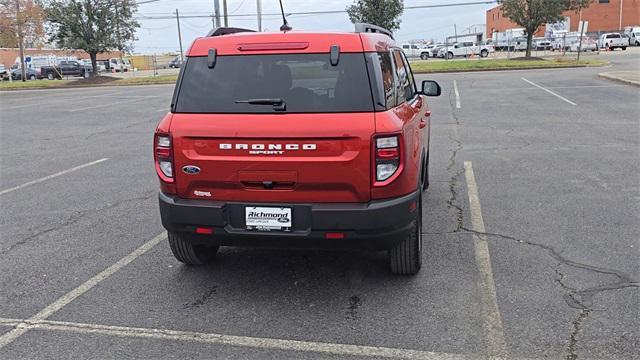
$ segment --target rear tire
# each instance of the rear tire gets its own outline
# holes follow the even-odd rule
[[[488,55],[488,51],[485,49],[483,49],[480,54],[482,58],[486,58]]]
[[[447,59],[453,59],[454,56],[452,52],[448,52],[446,56]]]
[[[418,192],[417,208],[415,212],[412,230],[408,236],[388,251],[390,269],[393,274],[404,275],[414,275],[418,273],[421,267],[422,263],[422,192],[423,184],[420,184]]]
[[[168,239],[172,253],[177,260],[188,265],[201,265],[209,263],[214,259],[219,247],[220,246],[215,246],[195,245],[190,241],[192,234],[176,232],[168,232]]]
[[[422,53],[420,56],[421,59],[424,60],[428,60],[429,56],[427,53]]]
[[[35,75],[31,75],[27,78],[29,78],[29,80],[36,80],[37,79]]]
[[[626,46],[621,47],[622,50],[625,51],[626,50]]]

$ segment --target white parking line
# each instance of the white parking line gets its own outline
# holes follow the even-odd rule
[[[526,82],[557,97],[562,100],[574,106],[577,106],[577,104],[554,92],[550,90],[532,82],[523,77],[521,79]]]
[[[116,272],[136,259],[151,249],[156,245],[167,238],[166,232],[164,232],[145,243],[135,250],[104,270],[61,297],[31,317],[15,327],[14,329],[0,336],[0,349],[7,345],[31,329],[29,322],[44,320],[49,317],[74,300],[91,289],[98,284],[108,278]]]
[[[478,190],[471,162],[465,160],[464,165],[471,216],[472,229],[478,233],[474,235],[475,261],[479,271],[479,287],[481,295],[485,318],[485,329],[487,336],[489,353],[492,355],[498,355],[507,356],[507,349],[501,317],[498,306],[496,291],[492,270],[490,255],[486,237],[482,234],[486,232],[482,214]]]
[[[97,334],[122,337],[156,339],[202,343],[216,345],[238,346],[251,348],[309,352],[336,355],[343,357],[348,356],[358,356],[369,358],[415,359],[432,360],[462,360],[484,358],[480,355],[469,355],[442,353],[427,351],[385,347],[344,344],[294,340],[228,335],[221,334],[161,329],[129,327],[43,320],[32,320],[0,319],[0,324],[3,323],[20,327],[27,330],[44,330],[70,332],[84,334]]]
[[[459,109],[461,108],[461,103],[456,79],[453,83],[454,85],[454,89],[456,105],[456,108]]]
[[[74,167],[45,177],[28,182],[11,188],[0,191],[0,195],[1,195],[17,190],[21,189],[28,186],[43,182],[62,175],[78,170],[94,165],[101,163],[108,160],[108,158],[104,158],[95,161]]]

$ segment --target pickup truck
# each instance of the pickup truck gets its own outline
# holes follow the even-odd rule
[[[81,64],[77,61],[62,61],[56,66],[45,66],[41,68],[41,72],[42,76],[50,80],[56,79],[60,79],[64,76],[87,77],[91,69]]]
[[[628,45],[629,40],[625,37],[618,33],[608,33],[601,35],[598,43],[600,48],[610,49],[608,50],[612,51],[617,48],[621,48],[622,50],[626,50],[626,48],[629,44]]]
[[[459,42],[447,48],[441,48],[439,52],[439,57],[444,57],[448,59],[452,59],[453,57],[457,57],[462,56],[466,57],[474,55],[478,55],[484,58],[488,56],[491,53],[495,51],[494,45],[477,44],[473,42]],[[440,56],[440,51],[443,54]]]

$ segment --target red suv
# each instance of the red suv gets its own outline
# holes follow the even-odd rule
[[[170,112],[160,122],[155,132],[154,147],[155,166],[160,180],[160,212],[173,254],[178,260],[187,264],[202,264],[212,260],[220,246],[282,246],[294,248],[362,248],[388,251],[391,271],[400,274],[416,274],[420,268],[422,243],[421,228],[422,191],[428,187],[430,113],[424,96],[440,96],[440,87],[435,81],[424,81],[418,90],[406,56],[394,43],[391,33],[373,25],[357,24],[355,33],[254,32],[241,29],[221,28],[205,37],[196,39],[189,50],[174,91]]]

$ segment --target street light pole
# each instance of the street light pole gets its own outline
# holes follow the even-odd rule
[[[228,13],[227,0],[223,0],[223,4],[224,20],[224,26],[227,27],[228,27]]]
[[[180,51],[180,62],[181,66],[183,62],[183,48],[181,35],[181,31],[179,13],[179,11],[180,10],[176,9],[176,17],[178,34]]]
[[[258,32],[262,32],[262,11],[261,0],[258,0],[256,1],[257,11]]]

